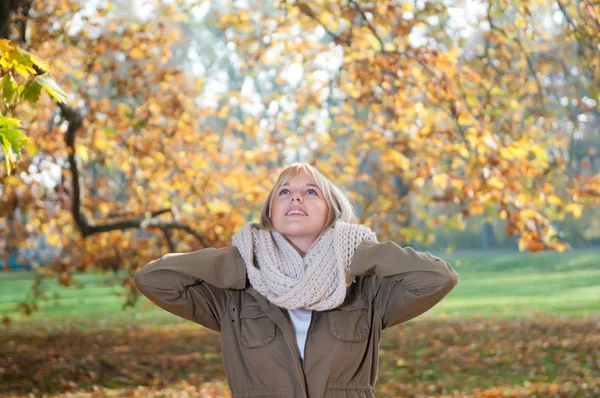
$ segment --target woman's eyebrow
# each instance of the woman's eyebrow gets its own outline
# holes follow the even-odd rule
[[[311,183],[307,183],[306,186],[310,186],[314,187],[319,188],[318,185],[316,185]],[[291,185],[287,182],[283,184],[282,185],[282,186],[286,186]]]

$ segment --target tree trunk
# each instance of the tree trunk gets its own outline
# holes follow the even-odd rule
[[[0,2],[0,38],[8,38],[10,20],[13,9],[13,0],[5,0]]]

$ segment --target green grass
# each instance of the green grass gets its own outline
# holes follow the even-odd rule
[[[545,252],[534,254],[501,254],[447,255],[443,257],[453,265],[460,275],[459,285],[441,303],[426,314],[426,316],[451,317],[505,317],[512,318],[526,316],[538,312],[556,315],[583,316],[600,312],[600,252],[577,252],[563,253]]]
[[[438,305],[418,319],[455,317],[516,318],[538,313],[558,315],[583,316],[594,313],[600,313],[600,252],[573,252],[567,253],[512,254],[490,253],[439,255],[451,263],[460,274],[460,284]],[[126,298],[124,288],[119,285],[118,279],[127,275],[123,272],[118,274],[85,273],[75,275],[75,280],[82,288],[60,286],[54,279],[46,279],[43,284],[48,300],[38,300],[40,310],[29,317],[15,313],[10,314],[14,326],[29,327],[51,323],[82,325],[94,322],[104,326],[127,324],[131,322],[162,325],[180,319],[152,305],[142,296],[135,307],[122,310]],[[17,302],[23,301],[34,279],[33,272],[20,272],[0,273],[0,315],[8,313]],[[58,300],[52,298],[55,292],[61,296]]]

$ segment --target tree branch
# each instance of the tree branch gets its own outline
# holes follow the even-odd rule
[[[335,41],[340,43],[343,42],[347,45],[350,45],[350,37],[347,37],[344,39],[339,35],[333,32],[326,27],[319,19],[314,13],[312,9],[308,5],[304,3],[299,3],[296,5],[300,11],[300,12],[304,14],[315,21],[320,26],[331,36],[333,37]]]
[[[381,48],[381,52],[385,52],[384,45],[383,41],[377,33],[372,25],[368,20],[365,13],[364,12],[360,7],[354,0],[349,0],[349,4],[353,5],[356,10],[358,11],[362,18],[363,22],[369,29],[377,40]]]
[[[543,88],[538,78],[533,64],[529,55],[525,49],[521,41],[517,37],[513,37],[511,41],[515,41],[523,53],[525,57],[529,72],[533,77],[535,81],[537,88],[537,94],[543,106],[544,100]],[[507,40],[511,40],[507,33],[501,28],[495,25],[491,17],[491,2],[488,2],[488,8],[486,16],[491,29],[497,31],[503,35]]]
[[[73,186],[71,211],[76,225],[84,237],[99,233],[134,228],[159,227],[164,233],[171,229],[181,229],[193,236],[203,245],[208,248],[212,244],[198,233],[179,221],[179,214],[175,208],[169,208],[143,214],[123,220],[101,224],[97,224],[89,220],[82,211],[83,201],[82,188],[83,190],[83,180],[79,172],[80,168],[79,159],[76,155],[75,148],[76,133],[80,129],[83,119],[80,113],[74,108],[63,103],[58,103],[63,117],[67,120],[68,124],[67,130],[65,136],[65,140],[68,150],[68,156],[69,166],[72,176],[72,188]],[[156,217],[166,213],[172,213],[174,221],[161,220]],[[167,233],[166,234],[170,249],[174,252],[174,245]]]

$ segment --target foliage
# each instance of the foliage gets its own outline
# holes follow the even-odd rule
[[[26,100],[34,104],[38,102],[42,89],[49,93],[56,101],[61,102],[68,100],[68,95],[48,76],[49,65],[33,54],[22,49],[5,39],[0,39],[0,110],[4,110],[8,106],[15,104],[19,100]],[[37,151],[35,146],[19,129],[21,125],[18,119],[5,116],[3,111],[0,115],[0,144],[3,148],[6,170],[9,176],[14,167],[24,145],[27,145],[33,156]],[[19,77],[25,81],[21,84],[18,83]]]
[[[480,3],[479,17],[471,27],[466,21],[460,28],[474,28],[470,43],[451,27],[450,6],[428,1],[417,7],[408,2],[396,5],[355,1],[341,2],[323,0],[314,2],[280,2],[287,14],[273,16],[252,8],[223,14],[219,23],[230,30],[248,72],[261,63],[279,66],[282,72],[293,63],[303,63],[304,78],[290,94],[296,96],[299,109],[324,109],[332,122],[327,132],[317,138],[324,169],[331,174],[342,172],[361,178],[361,171],[372,166],[376,184],[368,184],[365,192],[378,192],[374,204],[369,203],[365,217],[373,216],[382,232],[403,241],[431,242],[434,236],[420,232],[437,225],[461,229],[465,216],[482,215],[507,220],[506,234],[519,236],[519,249],[533,252],[547,249],[564,250],[568,246],[561,242],[551,219],[562,219],[567,212],[579,218],[584,205],[600,194],[600,176],[573,175],[570,143],[574,136],[562,126],[566,111],[557,105],[556,96],[572,98],[579,106],[574,115],[598,110],[600,75],[598,71],[598,7],[584,1],[579,6],[526,1]],[[329,81],[318,81],[323,69],[306,62],[334,50],[341,52],[344,61]],[[540,16],[563,13],[564,23],[548,30]],[[299,122],[309,130],[315,126],[313,112]],[[268,48],[256,42],[259,37],[269,37]],[[293,34],[297,26],[316,34]],[[459,207],[449,215],[444,203]],[[563,77],[565,68],[580,71]],[[331,103],[336,92],[344,102]],[[420,230],[410,223],[413,218],[419,219]],[[570,91],[570,83],[577,84],[578,92]],[[319,30],[332,40],[319,39]],[[292,52],[297,57],[283,57],[283,52]],[[393,184],[389,177],[396,177],[401,183]],[[571,55],[576,47],[581,57]],[[419,205],[411,205],[416,195]],[[396,223],[380,223],[392,218]],[[403,228],[393,231],[398,222]],[[414,35],[422,37],[418,44]]]

